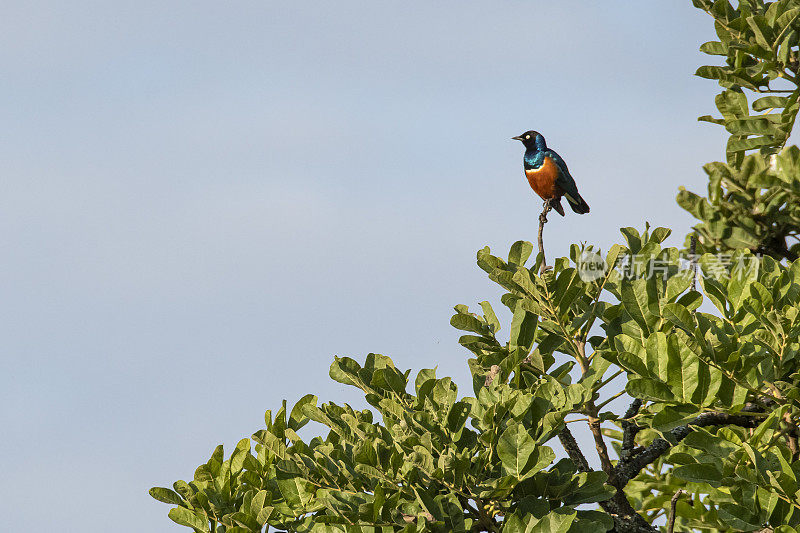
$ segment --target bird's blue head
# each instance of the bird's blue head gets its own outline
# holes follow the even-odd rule
[[[544,137],[536,131],[531,130],[512,138],[514,140],[518,140],[522,142],[524,146],[528,149],[543,150],[547,149],[546,143]]]

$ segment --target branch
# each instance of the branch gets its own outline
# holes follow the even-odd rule
[[[588,472],[592,471],[585,457],[581,451],[574,437],[568,427],[565,426],[563,430],[559,432],[558,437],[567,454],[577,467],[578,471],[583,472]]]
[[[615,526],[611,533],[655,533],[657,530],[647,523],[631,506],[620,487],[611,499],[599,502],[600,506],[614,519]],[[580,472],[591,472],[592,470],[569,429],[565,427],[558,435],[559,439],[567,454],[576,465]]]
[[[547,222],[547,215],[552,208],[549,200],[545,200],[543,210],[539,216],[538,243],[539,252],[542,256],[542,263],[540,269],[540,276],[547,268],[546,263],[546,259],[543,240],[543,234],[544,226]]]
[[[786,241],[787,236],[786,232],[781,232],[768,238],[757,247],[756,246],[755,252],[772,256],[788,260],[788,261],[792,262],[798,259],[798,255],[794,253],[790,250]]]
[[[601,463],[602,470],[608,474],[611,480],[615,475],[613,464],[611,462],[606,445],[603,438],[600,420],[597,416],[597,411],[595,408],[592,414],[589,415],[589,421],[588,425],[594,440],[597,453]]]
[[[626,460],[630,458],[633,453],[635,442],[635,438],[640,429],[636,423],[631,420],[638,412],[642,405],[642,399],[634,399],[624,416],[621,423],[623,431],[623,436],[621,446],[621,460]]]
[[[743,427],[757,427],[762,418],[743,415],[734,415],[716,412],[707,412],[699,415],[688,424],[683,426],[679,426],[668,432],[673,444],[662,438],[657,438],[640,453],[626,460],[621,459],[615,469],[619,482],[623,486],[637,475],[644,468],[655,461],[673,446],[681,441],[692,431],[691,426],[699,427],[729,425],[735,425]],[[747,405],[743,411],[750,407],[756,410],[756,406]]]
[[[611,514],[615,524],[614,527],[609,533],[657,533],[658,529],[652,526],[639,517],[641,521],[637,520],[632,520]]]
[[[678,490],[674,495],[671,500],[669,517],[667,527],[667,533],[673,533],[675,524],[675,516],[676,508],[678,500],[685,492],[684,490]]]
[[[609,482],[618,489],[611,499],[599,503],[602,508],[614,519],[615,526],[612,533],[656,533],[658,530],[645,521],[633,508],[622,490],[625,484],[620,485],[616,479],[616,472],[610,461],[597,418],[590,415],[590,427],[594,435],[597,448],[603,468],[609,476]],[[566,425],[558,435],[559,439],[567,454],[580,472],[591,472],[592,470],[569,429]],[[549,200],[546,200],[539,218],[538,239],[538,248],[543,260],[540,269],[540,276],[548,269],[546,259],[543,240],[543,234],[544,226],[547,222],[547,215],[552,208]],[[578,358],[585,373],[586,360],[584,355]]]

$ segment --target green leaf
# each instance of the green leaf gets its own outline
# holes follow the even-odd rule
[[[419,396],[422,387],[427,381],[436,379],[436,369],[423,369],[419,371],[415,380],[415,390]]]
[[[630,372],[642,377],[649,378],[653,376],[653,375],[647,367],[646,363],[638,356],[629,352],[621,351],[614,354],[617,362],[621,367]]]
[[[576,269],[569,268],[560,273],[556,281],[554,291],[556,296],[554,300],[559,314],[563,314],[567,312],[569,308],[573,305],[578,297],[584,290],[584,286]]]
[[[497,446],[497,452],[504,469],[507,475],[511,475],[519,478],[521,473],[535,449],[535,440],[524,428],[521,424],[512,424],[504,431],[499,440]]]
[[[650,240],[658,243],[662,243],[669,237],[672,232],[672,230],[668,228],[662,227],[654,228],[650,234]]]
[[[620,288],[621,300],[624,307],[630,316],[647,335],[651,332],[651,325],[657,317],[652,314],[650,306],[653,302],[657,307],[657,296],[653,295],[648,286],[647,280],[643,279],[637,279],[630,281],[625,280],[621,283]]]
[[[257,514],[264,508],[268,501],[270,494],[265,490],[261,490],[253,496],[253,499],[251,500],[250,509],[251,513]]]
[[[250,454],[251,446],[250,439],[244,438],[238,442],[230,460],[230,465],[231,473],[238,474],[242,469],[244,465],[245,457]]]
[[[660,411],[656,413],[653,417],[651,425],[657,431],[663,433],[671,430],[678,426],[685,425],[696,416],[696,409],[680,409],[680,407],[667,405]]]
[[[303,412],[306,405],[310,405],[315,406],[317,403],[318,397],[312,394],[307,394],[300,399],[294,406],[289,417],[288,426],[292,430],[297,431],[308,423],[309,419]]]
[[[471,314],[463,313],[457,313],[451,317],[450,324],[457,329],[464,331],[468,331],[480,334],[483,334],[488,332],[485,324],[476,317]]]
[[[772,411],[763,422],[760,423],[758,427],[754,430],[750,439],[751,442],[757,445],[764,437],[768,430],[777,429],[775,426],[783,419],[789,408],[789,405],[783,405]]]
[[[706,122],[719,125],[725,125],[725,120],[723,119],[714,118],[713,116],[709,115],[705,115],[698,117],[697,120],[702,122]]]
[[[775,146],[776,142],[775,138],[771,136],[764,136],[762,137],[754,137],[743,139],[736,139],[732,137],[729,141],[726,150],[729,152],[739,152],[757,149],[767,146]]]
[[[570,531],[574,533],[604,533],[614,528],[614,522],[613,518],[604,512],[593,510],[581,510],[577,512],[578,520],[572,524]]]
[[[173,520],[177,524],[193,528],[199,531],[211,533],[209,524],[204,517],[202,518],[192,511],[183,507],[177,507],[170,510],[168,514],[169,518]]]
[[[629,250],[631,254],[636,254],[640,251],[642,246],[642,242],[641,237],[639,233],[635,228],[631,227],[620,228],[620,232],[621,232],[625,238],[628,245]]]
[[[497,333],[501,329],[501,325],[499,320],[496,315],[491,305],[488,301],[480,302],[486,321],[492,328],[492,333]]]
[[[604,484],[608,477],[606,473],[597,471],[599,472],[585,472],[578,475],[579,486],[564,497],[564,505],[572,506],[577,505],[605,501],[613,497],[616,491],[612,486]]]
[[[538,320],[537,316],[525,310],[523,306],[518,302],[514,309],[510,332],[509,348],[513,350],[519,347],[523,347],[528,351],[531,347],[535,336]]]
[[[709,391],[710,377],[708,366],[700,361],[694,352],[689,349],[682,343],[678,343],[678,336],[672,335],[667,338],[667,346],[668,362],[667,366],[669,383],[676,397],[685,403],[692,403],[698,405],[703,405]]]
[[[470,414],[470,405],[466,402],[455,402],[449,412],[447,418],[447,429],[454,434],[458,434],[465,426]]]
[[[283,438],[276,436],[271,431],[261,430],[253,434],[253,438],[280,459],[284,459],[287,457],[286,452],[286,445]]]
[[[348,357],[336,357],[330,368],[329,374],[332,379],[340,383],[348,385],[352,385],[360,388],[362,383],[361,379],[359,378],[358,373],[361,369],[361,366],[354,360]]]
[[[314,498],[314,487],[300,476],[296,473],[284,470],[280,467],[276,469],[276,479],[278,488],[281,494],[291,508],[296,512],[300,513],[305,512],[306,508]],[[284,468],[293,466],[285,461],[280,461],[278,465],[284,465]],[[289,468],[292,470],[296,468]]]
[[[183,503],[183,498],[175,492],[170,489],[161,487],[154,487],[149,490],[149,494],[155,499],[164,503],[175,505],[179,505]]]
[[[749,111],[747,99],[742,90],[726,90],[715,97],[715,102],[717,107],[726,119],[731,119],[743,116],[749,116]]]
[[[661,310],[662,317],[674,325],[688,332],[693,332],[695,325],[691,314],[687,308],[678,303],[666,303]]]
[[[666,384],[653,380],[641,378],[632,378],[627,384],[625,389],[628,394],[633,397],[651,401],[663,401],[670,402],[675,400],[671,390]]]
[[[706,483],[715,487],[719,486],[723,476],[714,464],[700,463],[678,466],[673,470],[673,474],[678,477],[687,481],[698,483]]]
[[[725,459],[729,457],[738,449],[738,445],[728,440],[724,439],[712,434],[707,430],[703,428],[696,428],[682,441],[684,445],[700,451],[706,454],[712,455],[721,459]]]
[[[545,446],[536,446],[534,437],[526,431],[522,424],[510,424],[499,438],[497,446],[497,453],[503,467],[504,475],[509,475],[521,479],[537,472],[549,464],[555,456],[551,449]]]
[[[711,41],[705,43],[701,45],[699,50],[704,53],[711,55],[716,55],[727,56],[728,52],[728,47],[723,43],[716,41]]]
[[[711,66],[702,66],[696,70],[695,75],[704,78],[718,80],[721,86],[728,88],[739,86],[747,88],[755,91],[757,88],[753,81],[740,75],[734,73],[733,69],[727,67]]]
[[[767,96],[758,99],[753,102],[752,106],[753,110],[759,112],[774,108],[782,108],[786,106],[788,101],[788,97],[772,96]]]
[[[376,369],[370,384],[375,390],[389,391],[397,393],[405,393],[407,384],[405,376],[397,369],[390,367]]]
[[[769,119],[760,117],[751,117],[746,119],[726,121],[725,127],[730,133],[738,135],[748,135],[779,136],[780,132],[777,124]],[[747,148],[740,148],[743,149],[748,149],[765,145],[770,145],[774,143],[773,138],[765,139],[764,144],[753,144],[743,140],[741,142],[746,144]],[[729,150],[734,151],[738,150],[738,144],[728,144]]]
[[[720,519],[729,526],[738,530],[748,531],[752,531],[761,527],[760,518],[750,510],[739,505],[724,503],[719,506],[718,511]]]
[[[567,533],[572,525],[576,523],[577,511],[568,507],[561,507],[545,515],[541,518],[537,518],[536,514],[520,509],[507,518],[503,523],[502,529],[503,533]]]
[[[508,258],[508,263],[523,266],[533,251],[533,246],[530,242],[524,241],[517,241],[511,246]]]
[[[563,507],[550,512],[546,515],[531,529],[531,533],[566,533],[577,517],[577,511],[568,507]]]
[[[775,37],[771,28],[763,15],[759,15],[747,17],[746,21],[752,30],[758,44],[765,49],[770,50]]]

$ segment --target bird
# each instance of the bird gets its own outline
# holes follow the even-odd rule
[[[590,211],[589,206],[581,196],[564,160],[554,151],[547,147],[545,139],[539,132],[531,130],[511,139],[521,141],[526,149],[524,156],[524,171],[530,186],[545,202],[546,210],[548,205],[561,215],[566,216],[560,201],[565,196],[569,205],[575,213],[584,214]]]

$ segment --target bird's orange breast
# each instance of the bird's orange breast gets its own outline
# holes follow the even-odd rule
[[[526,176],[531,187],[541,198],[546,200],[561,196],[559,188],[556,185],[559,171],[557,166],[553,160],[549,157],[545,157],[543,163],[539,168],[525,170]]]

